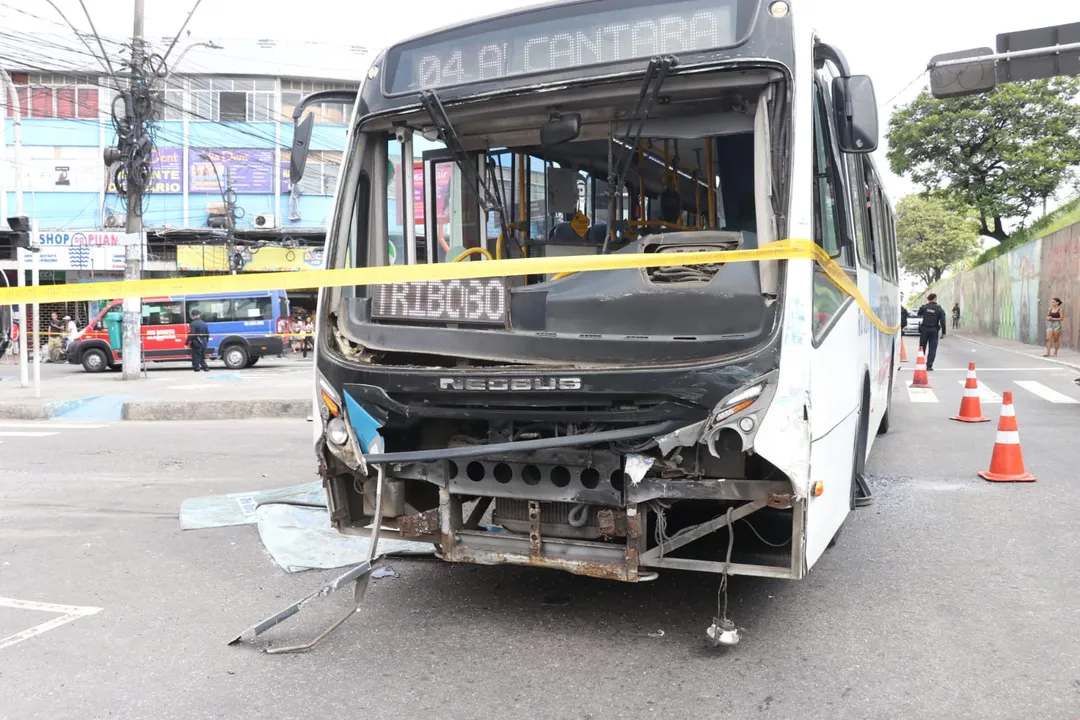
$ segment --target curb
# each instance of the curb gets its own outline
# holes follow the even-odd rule
[[[236,401],[136,401],[125,403],[122,409],[121,419],[125,421],[167,421],[268,419],[287,418],[307,418],[311,413],[311,400],[238,400]]]
[[[79,420],[138,421],[233,420],[289,418],[308,418],[311,414],[311,400],[242,400],[220,401],[168,401],[130,400],[122,403],[117,414],[110,412],[108,417],[80,417]],[[38,403],[0,403],[0,420],[46,421],[60,419],[92,400],[91,398],[66,401],[49,401]]]

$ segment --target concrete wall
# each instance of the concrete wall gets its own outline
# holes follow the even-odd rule
[[[938,294],[938,301],[950,315],[953,304],[959,302],[962,312],[961,327],[1002,338],[1038,345],[1045,343],[1045,316],[1051,297],[1060,297],[1064,305],[1062,345],[1080,350],[1080,222],[1048,235],[1019,247],[984,264],[936,283],[930,290]]]

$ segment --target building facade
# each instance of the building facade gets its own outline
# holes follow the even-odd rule
[[[351,107],[328,103],[310,109],[316,120],[304,179],[294,189],[288,181],[293,109],[303,95],[319,90],[356,87],[369,62],[365,48],[216,38],[209,41],[178,43],[176,65],[163,70],[158,85],[151,188],[144,204],[145,247],[144,273],[147,278],[231,271],[230,261],[238,262],[240,272],[319,268],[326,222],[336,185]],[[22,188],[22,209],[51,250],[39,255],[43,283],[86,282],[120,278],[124,270],[115,253],[81,250],[90,234],[123,233],[125,208],[102,154],[116,142],[112,114],[117,94],[115,82],[84,53],[51,50],[5,68],[13,81],[21,113],[21,147],[16,155],[14,108],[4,92],[0,156],[0,218],[16,215],[16,172]],[[11,285],[17,284],[15,251],[5,227],[0,230],[0,266]],[[89,308],[65,308],[85,321]]]

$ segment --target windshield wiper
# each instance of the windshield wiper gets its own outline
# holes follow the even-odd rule
[[[624,147],[624,153],[615,168],[609,167],[608,187],[609,199],[609,218],[614,219],[615,213],[615,201],[634,156],[639,150],[638,145],[648,116],[670,71],[678,65],[679,59],[671,54],[660,57],[653,57],[650,61],[634,108],[628,121],[626,132],[619,141]],[[611,234],[610,229],[601,252],[608,253]]]
[[[518,248],[520,255],[524,254],[516,235],[511,235],[507,221],[507,215],[493,161],[489,155],[485,165],[495,191],[491,190],[478,172],[474,163],[469,162],[468,157],[437,93],[433,90],[425,90],[420,93],[420,100],[435,126],[441,140],[451,152],[455,163],[466,178],[467,183],[479,201],[484,203],[489,210],[494,209],[499,215],[500,229],[505,240],[512,240]],[[484,198],[478,194],[482,189]]]

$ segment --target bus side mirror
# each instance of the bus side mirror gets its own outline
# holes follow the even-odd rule
[[[833,80],[834,113],[839,145],[842,152],[861,154],[872,153],[877,149],[879,140],[879,129],[876,99],[872,82],[867,75],[855,75],[848,77],[840,77]]]
[[[297,121],[294,127],[293,141],[290,159],[290,182],[293,186],[299,183],[304,173],[309,150],[309,146],[313,129],[314,115],[309,113]]]

